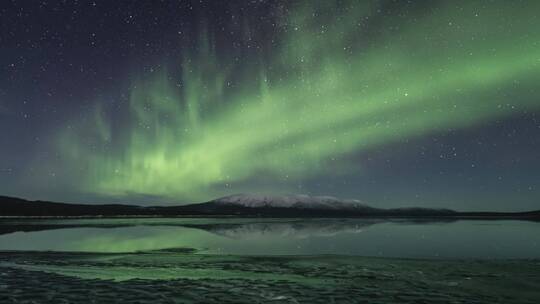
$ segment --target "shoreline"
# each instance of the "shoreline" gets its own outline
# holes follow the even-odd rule
[[[142,303],[358,303],[474,303],[478,304],[507,303],[537,303],[540,299],[540,260],[436,260],[325,255],[311,256],[262,256],[206,255],[171,252],[154,252],[125,254],[49,253],[0,252],[0,288],[10,291],[4,294],[7,303],[32,302],[45,303],[55,303],[61,300],[71,303],[87,303],[90,295],[95,302]]]
[[[0,219],[76,219],[125,218],[235,218],[258,219],[450,219],[487,220],[491,219],[496,220],[536,220],[540,221],[540,217],[535,215],[526,216],[526,215],[521,216],[505,215],[458,215],[436,216],[423,216],[413,215],[409,216],[403,215],[397,216],[389,215],[341,216],[270,216],[223,214],[209,215],[191,214],[181,215],[148,215],[142,214],[140,215],[76,215],[72,216],[58,215],[35,216],[15,215],[0,215]]]

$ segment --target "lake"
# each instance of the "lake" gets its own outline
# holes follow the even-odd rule
[[[221,303],[460,303],[490,304],[495,303],[540,303],[540,222],[500,220],[462,220],[450,221],[355,219],[271,219],[249,218],[137,218],[85,219],[4,219],[0,220],[0,303],[7,303]]]
[[[540,258],[540,222],[502,220],[463,220],[439,222],[429,221],[360,219],[260,219],[218,218],[214,219],[200,218],[122,218],[116,219],[6,219],[0,220],[0,251],[46,251],[69,252],[122,253],[184,248],[193,249],[199,254],[244,255],[295,255],[339,255],[373,257],[447,259],[491,259]]]

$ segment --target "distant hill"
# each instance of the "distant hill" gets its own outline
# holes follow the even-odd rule
[[[30,201],[18,198],[0,196],[0,216],[88,216],[111,215],[138,215],[142,212],[146,212],[145,208],[132,205],[113,204],[101,205],[79,204],[62,203],[42,201]]]
[[[155,206],[145,207],[133,205],[117,204],[98,205],[61,203],[41,201],[30,201],[18,198],[0,196],[0,216],[55,216],[62,217],[77,216],[81,217],[88,216],[211,216],[266,217],[420,217],[475,218],[503,218],[540,219],[540,211],[512,213],[484,212],[460,212],[448,209],[408,208],[385,209],[372,207],[357,200],[342,200],[334,197],[324,196],[293,195],[279,196],[268,196],[248,194],[237,194],[216,199],[208,202],[178,206]]]
[[[329,196],[290,195],[274,196],[251,194],[236,194],[212,200],[211,203],[222,205],[233,205],[247,207],[258,208],[262,207],[283,208],[315,209],[332,210],[344,209],[351,210],[362,210],[375,209],[357,200],[344,200]]]
[[[237,194],[216,199],[206,203],[189,205],[200,213],[209,214],[231,214],[245,216],[301,217],[350,217],[373,216],[446,216],[454,214],[455,211],[447,209],[406,208],[398,209],[387,209],[375,208],[356,200],[342,200],[334,197],[326,196],[293,195],[279,196],[270,196],[247,194]]]

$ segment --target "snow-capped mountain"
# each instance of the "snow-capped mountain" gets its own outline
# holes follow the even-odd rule
[[[273,196],[253,194],[236,194],[212,200],[211,203],[218,205],[235,206],[242,207],[259,208],[263,207],[268,208],[284,208],[307,209],[330,210],[347,210],[374,209],[358,200],[351,200],[353,199],[343,200],[329,196],[323,196],[295,195]]]

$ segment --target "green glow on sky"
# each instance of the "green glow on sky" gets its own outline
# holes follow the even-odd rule
[[[534,90],[540,78],[540,35],[537,8],[500,3],[487,7],[472,3],[455,9],[450,3],[422,16],[381,19],[383,30],[375,33],[366,30],[366,25],[378,5],[374,2],[370,4],[352,4],[355,8],[340,14],[338,18],[327,18],[337,9],[329,4],[319,8],[300,7],[291,12],[283,29],[280,43],[271,53],[272,59],[226,64],[220,63],[210,35],[201,35],[199,54],[187,54],[182,65],[181,86],[163,71],[151,81],[138,81],[131,90],[128,123],[122,126],[110,120],[104,107],[96,106],[92,121],[77,124],[59,135],[59,149],[72,166],[84,172],[81,183],[84,191],[120,197],[130,193],[161,196],[182,200],[202,200],[239,191],[234,185],[258,176],[270,179],[295,181],[324,174],[339,161],[341,170],[361,171],[361,164],[345,162],[344,158],[348,155],[394,142],[454,128],[464,128],[539,107]],[[240,65],[241,73],[234,74],[227,67]],[[233,78],[242,80],[232,89],[229,85]]]

